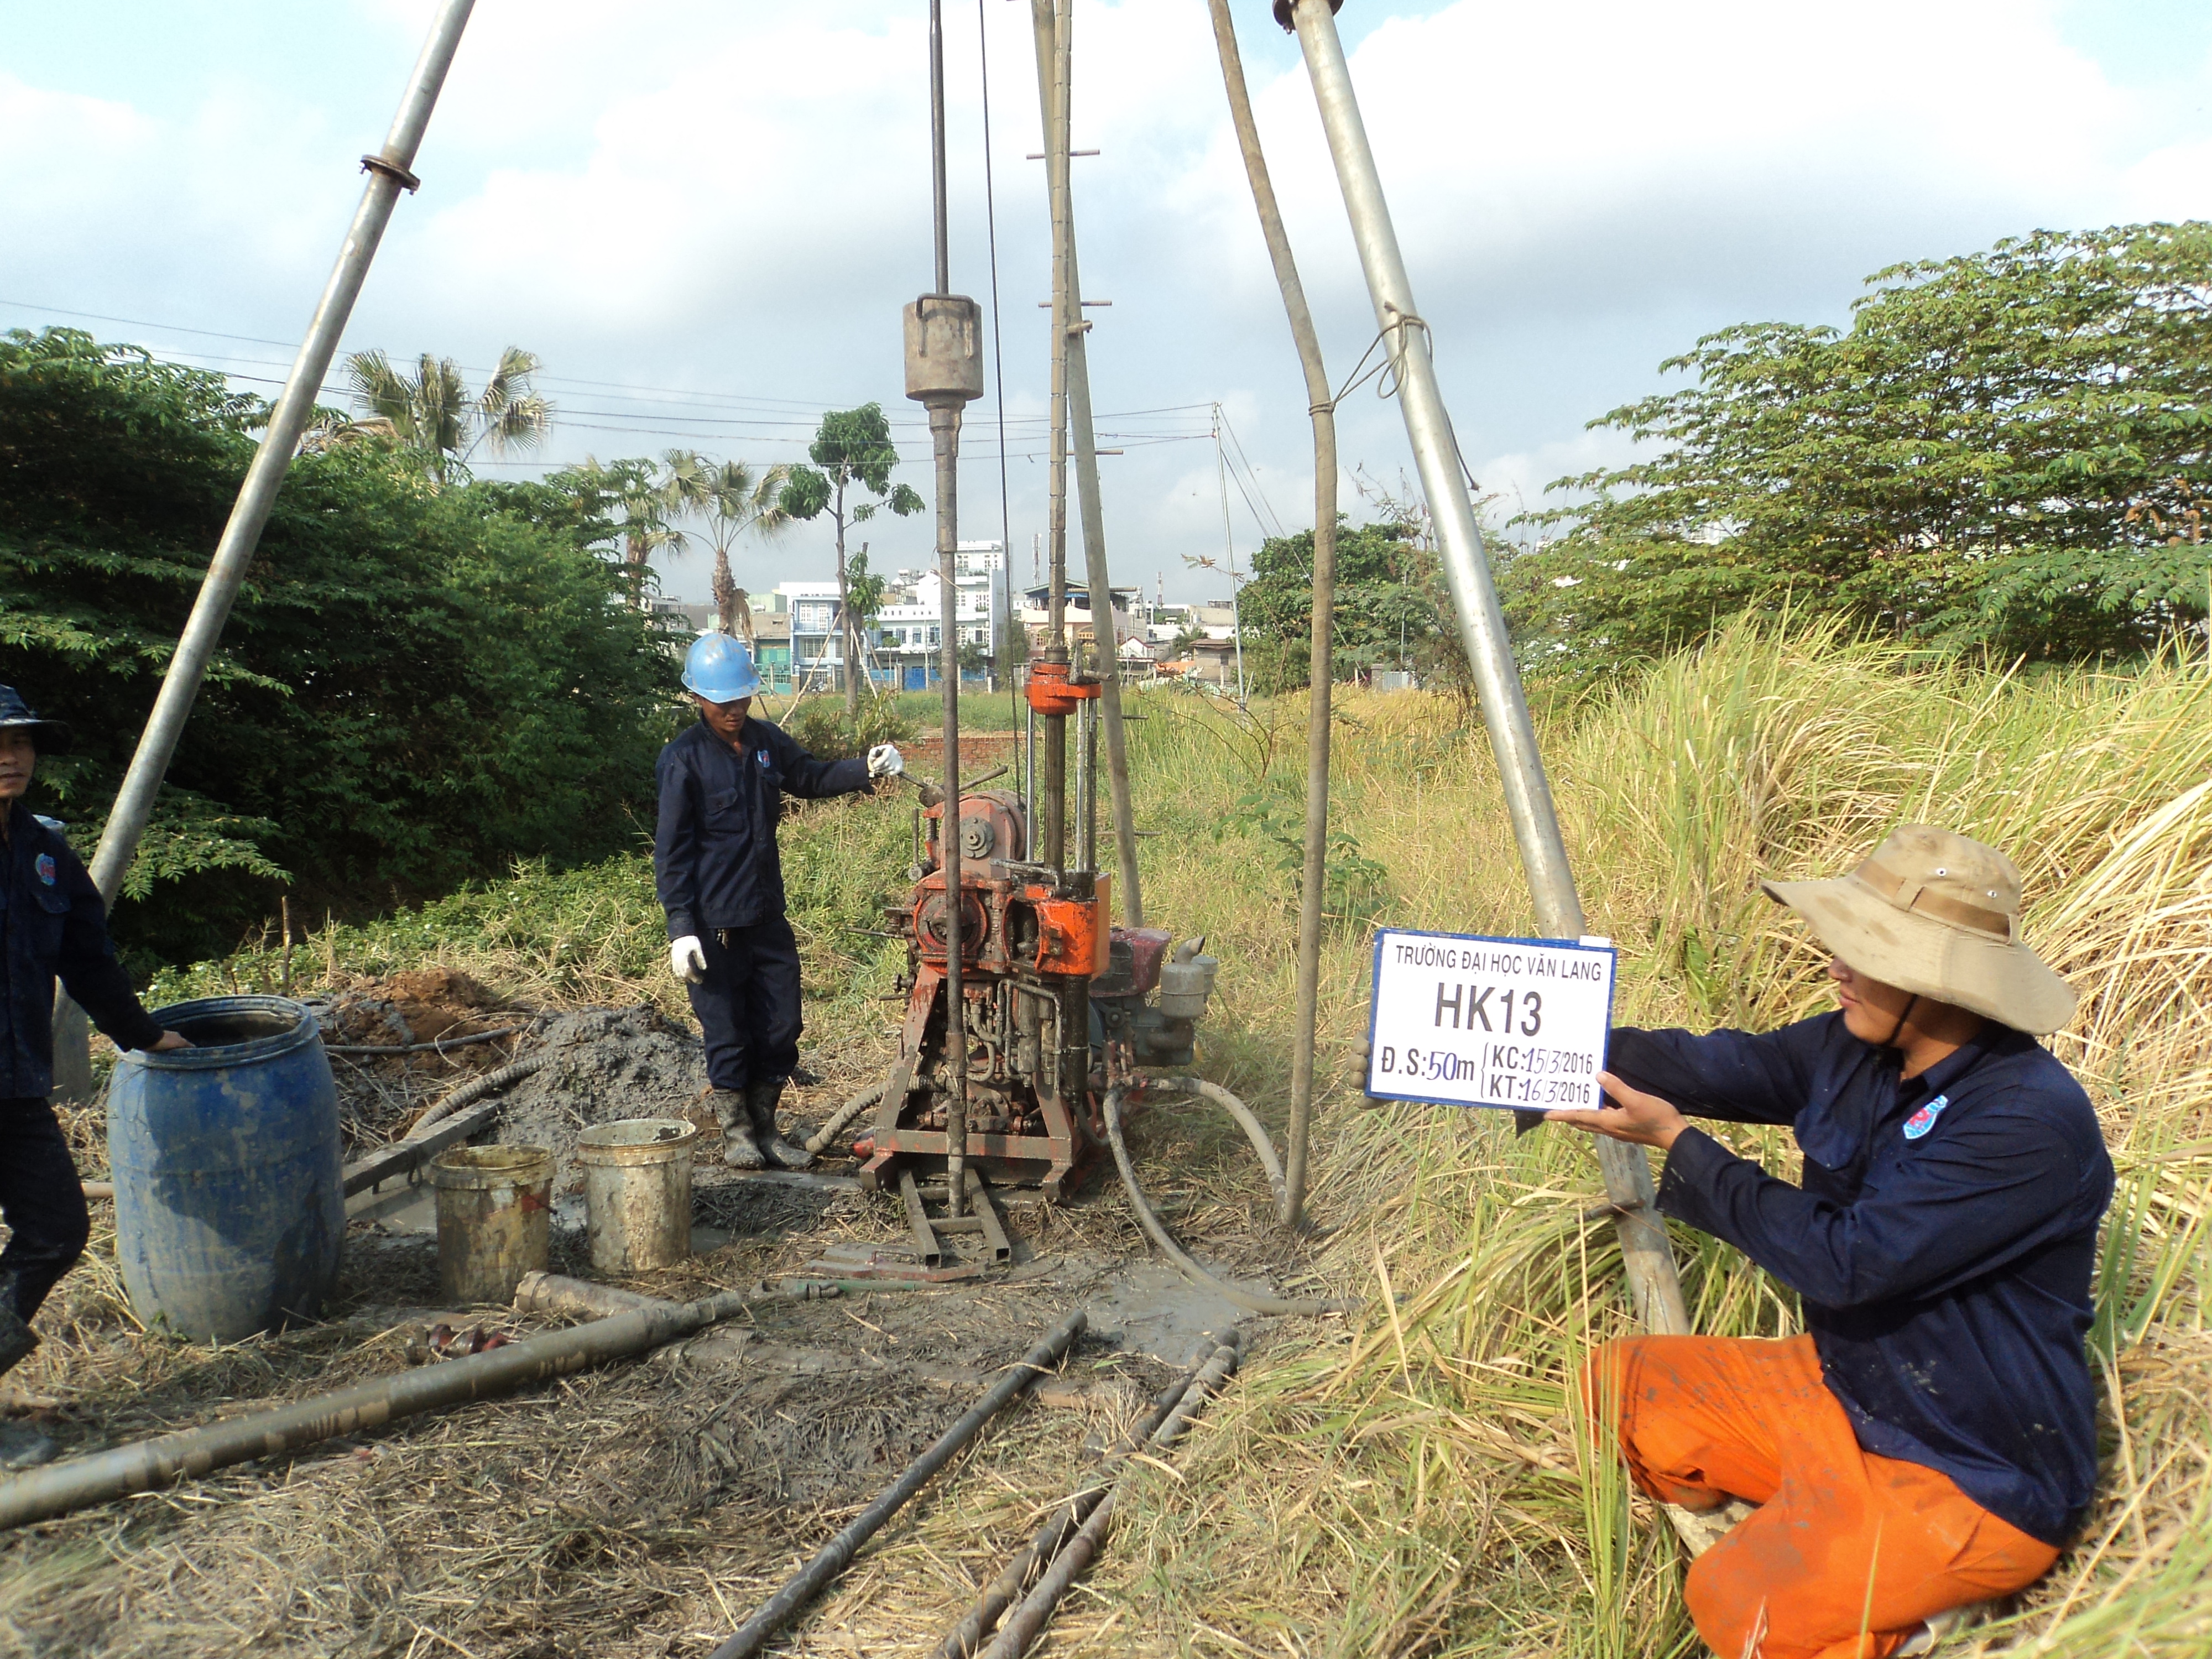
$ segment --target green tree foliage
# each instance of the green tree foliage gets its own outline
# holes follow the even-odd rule
[[[715,556],[711,587],[722,633],[752,639],[745,592],[735,583],[729,555],[738,538],[749,530],[772,536],[791,522],[780,502],[791,468],[776,465],[759,472],[742,460],[715,461],[692,451],[670,450],[665,456],[665,474],[663,492],[672,509],[702,520]]]
[[[583,463],[550,474],[545,483],[575,504],[572,515],[576,524],[595,529],[594,548],[606,551],[622,562],[626,592],[633,605],[642,607],[653,579],[650,562],[655,553],[678,554],[686,544],[686,537],[676,522],[684,509],[663,468],[647,458],[623,458],[603,464],[588,455]]]
[[[882,506],[900,517],[919,513],[926,506],[920,495],[905,483],[892,484],[889,476],[901,459],[890,440],[888,422],[879,404],[870,403],[852,410],[826,412],[808,451],[813,465],[794,465],[779,498],[781,509],[792,520],[810,520],[828,509],[834,525],[848,723],[858,720],[860,669],[864,661],[860,623],[850,602],[846,542],[848,526],[868,521]],[[876,500],[859,499],[848,507],[848,489],[864,490]]]
[[[510,345],[480,392],[470,393],[454,360],[422,354],[412,375],[394,367],[380,349],[353,353],[344,362],[358,420],[320,424],[317,437],[325,443],[377,437],[390,442],[438,487],[468,479],[467,459],[482,446],[495,455],[537,447],[552,427],[553,406],[532,383],[542,363],[535,355]]]
[[[1740,612],[1839,613],[1902,636],[2048,659],[2140,651],[2206,609],[2202,515],[2212,494],[2212,224],[2192,222],[2028,235],[1964,258],[1893,267],[1875,274],[1848,331],[1773,322],[1723,329],[1662,367],[1695,375],[1696,386],[1620,408],[1591,424],[1628,434],[1656,452],[1631,465],[1558,481],[1595,499],[1538,517],[1565,534],[1511,570],[1516,629],[1542,655],[1615,661],[1704,639],[1721,620]]]
[[[1420,517],[1386,501],[1382,518],[1356,527],[1340,519],[1332,661],[1339,676],[1401,663],[1429,675],[1447,674],[1459,657],[1435,554]],[[1253,561],[1253,578],[1242,590],[1239,605],[1249,669],[1261,692],[1304,687],[1310,678],[1314,535],[1307,531],[1265,541]]]
[[[298,905],[353,914],[504,868],[515,856],[599,857],[634,840],[674,688],[674,665],[645,617],[621,605],[619,574],[589,549],[609,531],[588,501],[550,484],[476,484],[440,490],[376,446],[343,445],[295,461],[180,744],[117,925],[126,941],[171,960],[224,949],[273,902],[272,880],[289,877]],[[76,728],[77,753],[42,764],[35,805],[69,821],[80,849],[92,847],[252,453],[261,405],[229,392],[222,378],[59,330],[0,338],[0,678]]]

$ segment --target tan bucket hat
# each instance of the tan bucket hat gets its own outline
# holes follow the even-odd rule
[[[1903,824],[1854,871],[1838,879],[1761,883],[1767,896],[1798,912],[1821,942],[1854,969],[1911,993],[1963,1007],[2033,1036],[2057,1031],[2071,1018],[2078,995],[2020,939],[2021,875],[2010,860],[1995,848],[1944,829]]]

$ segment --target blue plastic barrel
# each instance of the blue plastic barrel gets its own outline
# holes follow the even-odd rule
[[[107,1096],[109,1152],[116,1194],[118,1264],[135,1313],[149,1325],[197,1341],[228,1341],[318,1316],[337,1280],[344,1228],[341,1144],[335,1083],[313,1015],[300,1003],[273,996],[247,995],[197,1000],[155,1011],[155,1020],[198,1045],[188,1050],[126,1053],[115,1066]]]

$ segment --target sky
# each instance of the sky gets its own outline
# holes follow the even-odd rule
[[[1627,459],[1626,441],[1587,422],[1670,381],[1658,364],[1712,330],[1753,319],[1845,324],[1867,275],[1897,262],[1959,256],[2030,230],[2212,216],[2212,8],[2197,0],[1557,0],[1546,4],[1348,3],[1338,21],[1461,447],[1501,522],[1561,477]],[[908,460],[898,475],[928,493],[922,412],[901,397],[900,307],[932,284],[924,0],[478,0],[459,58],[341,349],[437,354],[480,371],[510,343],[539,355],[557,425],[535,456],[475,457],[482,476],[531,477],[550,464],[690,448],[763,465],[798,459],[822,410],[882,401]],[[430,0],[0,0],[0,329],[70,325],[223,371],[272,396],[313,308],[430,20]],[[1108,547],[1115,580],[1213,598],[1264,536],[1310,526],[1313,473],[1305,394],[1229,125],[1204,0],[1076,0],[1073,120],[1075,206],[1091,348]],[[1009,539],[1023,580],[1045,514],[1048,251],[1030,8],[1017,0],[946,0],[952,286],[981,300],[1004,351],[963,434],[961,536]],[[1262,0],[1233,0],[1262,136],[1333,377],[1346,378],[1376,331],[1304,68]],[[1406,494],[1411,459],[1395,405],[1358,392],[1339,416],[1348,510],[1360,483]],[[737,580],[757,591],[831,571],[826,521],[738,549]],[[933,535],[927,515],[865,526],[877,569],[924,563]],[[666,592],[703,598],[710,560],[696,550],[665,568]]]

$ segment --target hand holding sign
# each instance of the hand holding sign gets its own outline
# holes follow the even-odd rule
[[[1601,1073],[1598,1080],[1604,1091],[1605,1105],[1595,1110],[1554,1109],[1545,1112],[1546,1119],[1626,1142],[1668,1150],[1688,1122],[1672,1103],[1658,1097],[1630,1087],[1610,1073]]]

